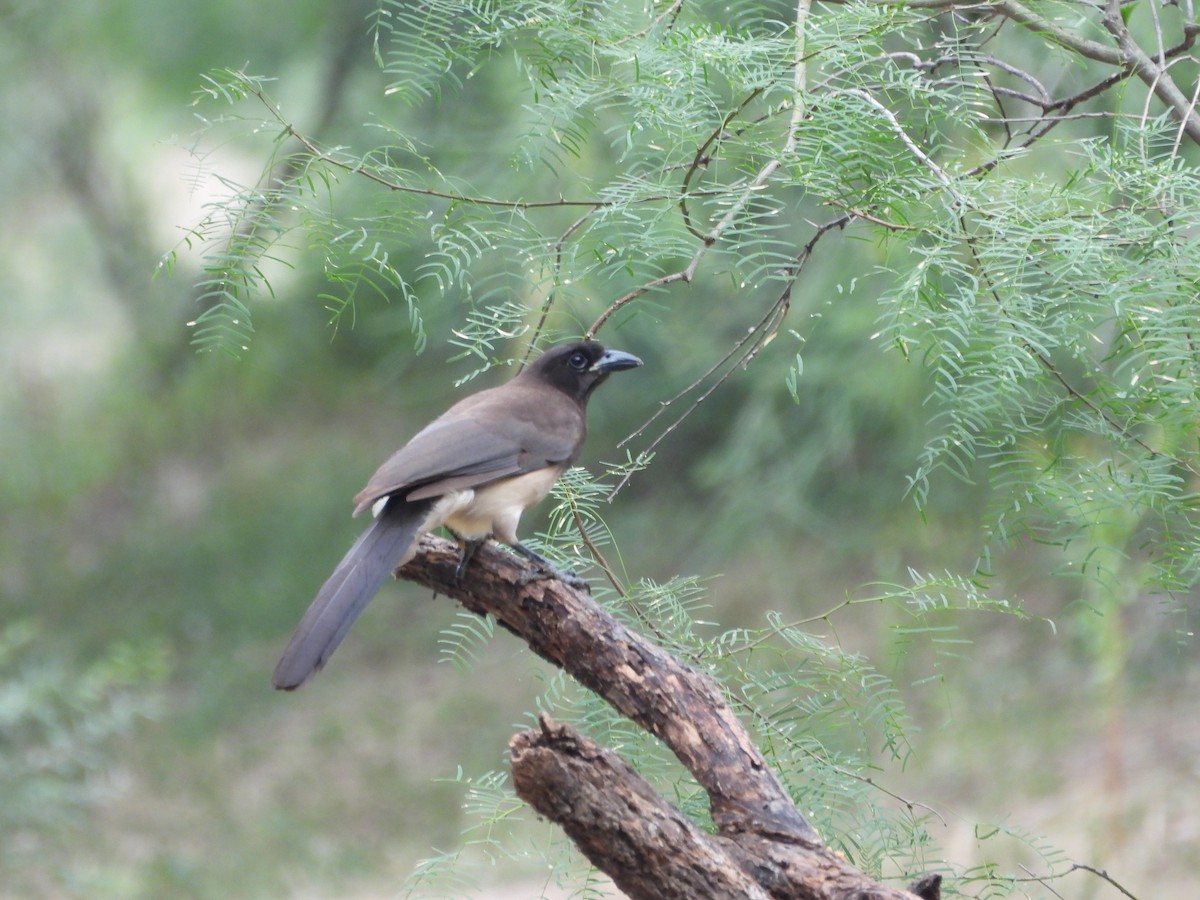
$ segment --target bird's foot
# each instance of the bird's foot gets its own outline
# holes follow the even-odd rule
[[[559,568],[543,556],[535,551],[518,542],[511,545],[516,550],[527,558],[537,564],[538,570],[523,573],[518,579],[518,583],[524,585],[538,580],[557,579],[575,589],[590,592],[590,586],[585,579],[571,572]]]
[[[535,581],[557,579],[575,589],[590,592],[590,585],[585,579],[573,573],[551,566],[525,572],[518,577],[517,583],[523,585],[531,583]]]
[[[461,558],[455,569],[453,580],[454,585],[461,584],[469,564],[478,548],[485,542],[487,538],[471,539],[465,539],[455,535],[460,545],[461,551]]]

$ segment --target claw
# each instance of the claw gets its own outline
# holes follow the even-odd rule
[[[475,539],[465,539],[455,535],[458,541],[461,549],[461,557],[454,574],[454,585],[461,584],[466,572],[468,566],[476,551],[487,539],[486,537]]]

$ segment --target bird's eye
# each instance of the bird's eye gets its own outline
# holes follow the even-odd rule
[[[575,351],[568,359],[568,364],[577,371],[584,371],[590,364],[590,360],[586,354],[580,351]]]

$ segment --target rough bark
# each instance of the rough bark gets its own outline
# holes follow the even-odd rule
[[[727,852],[729,842],[706,834],[654,791],[622,758],[587,739],[568,726],[556,725],[543,715],[541,731],[527,731],[514,736],[510,744],[515,789],[519,796],[545,817],[560,825],[577,847],[623,891],[633,897],[740,897],[765,899],[770,896],[738,863],[736,857]]]
[[[561,827],[589,859],[633,898],[888,898],[937,897],[940,879],[933,875],[914,886],[915,893],[876,883],[828,848],[797,809],[710,677],[688,666],[616,621],[587,595],[555,579],[531,579],[528,564],[495,547],[481,546],[461,583],[454,582],[459,549],[450,541],[425,535],[417,555],[398,574],[456,600],[472,612],[492,616],[539,655],[560,667],[663,742],[706,790],[717,835],[702,831],[654,791],[625,761],[574,731],[542,717],[541,729],[517,734],[510,744],[517,795]]]

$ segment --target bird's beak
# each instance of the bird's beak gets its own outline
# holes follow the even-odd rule
[[[629,353],[611,349],[605,351],[602,355],[591,367],[591,371],[599,373],[607,373],[635,368],[642,365],[642,360]]]

